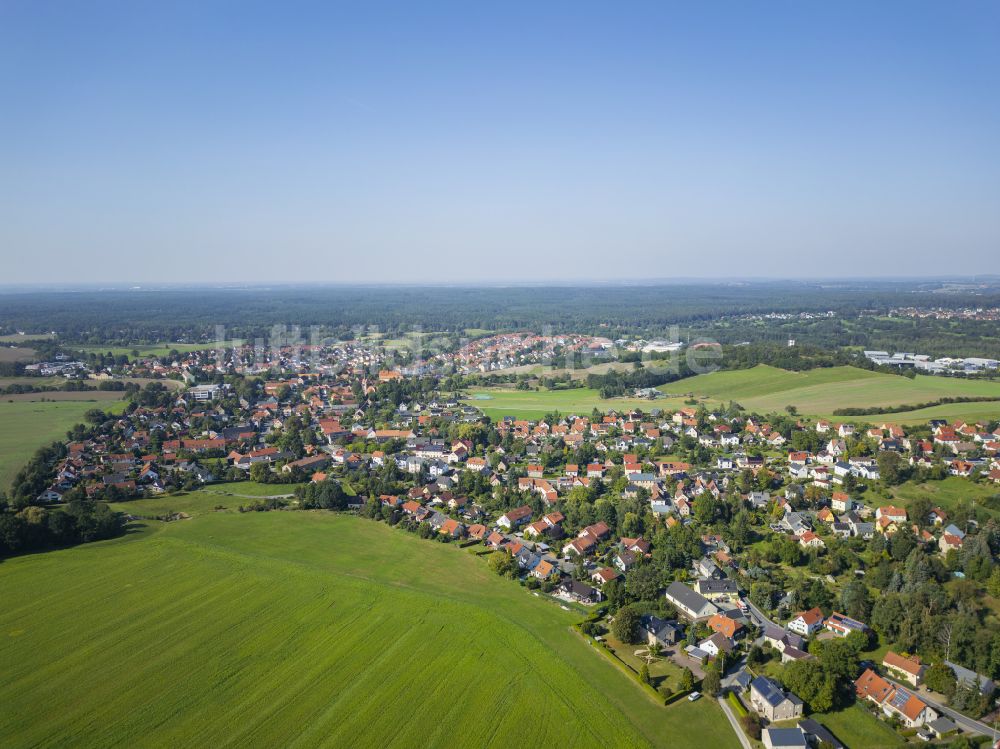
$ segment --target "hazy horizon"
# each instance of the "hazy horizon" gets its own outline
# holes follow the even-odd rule
[[[911,2],[759,5],[572,4],[477,7],[445,3],[397,7],[178,3],[150,5],[11,2],[0,6],[0,93],[11,115],[0,120],[0,254],[4,285],[303,284],[572,284],[731,280],[939,279],[995,273],[1000,246],[1000,4]]]

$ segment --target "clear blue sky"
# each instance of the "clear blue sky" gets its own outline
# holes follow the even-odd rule
[[[301,3],[0,1],[0,256],[3,282],[192,281],[200,282],[578,280],[690,276],[842,276],[1000,273],[1000,2],[938,2],[536,3]]]

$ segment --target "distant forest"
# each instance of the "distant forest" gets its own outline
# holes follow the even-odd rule
[[[1000,357],[1000,331],[996,322],[893,319],[884,316],[889,309],[900,306],[981,307],[1000,306],[1000,288],[980,288],[970,292],[941,293],[940,284],[775,282],[771,283],[558,287],[328,287],[133,291],[19,292],[0,294],[0,334],[21,330],[31,333],[58,331],[62,343],[130,345],[167,341],[209,342],[215,339],[217,325],[225,326],[227,339],[268,336],[274,325],[320,326],[326,335],[349,338],[368,325],[390,335],[413,330],[462,332],[467,329],[518,330],[589,333],[613,338],[637,334],[652,338],[668,336],[675,324],[686,341],[704,336],[727,344],[798,341],[819,345],[915,351],[937,355],[978,355]],[[752,320],[749,315],[833,312],[833,317]]]

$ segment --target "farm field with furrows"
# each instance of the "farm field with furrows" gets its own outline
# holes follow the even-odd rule
[[[168,523],[150,520],[124,537],[51,553],[7,559],[0,567],[4,606],[0,614],[0,661],[5,669],[0,689],[0,744],[10,747],[49,745],[69,746],[200,745],[235,746],[556,746],[736,746],[736,739],[713,700],[660,706],[569,626],[580,617],[495,576],[483,560],[453,546],[440,545],[364,519],[319,512],[236,513],[237,500],[198,492],[179,498],[176,508],[192,517]],[[115,506],[138,515],[171,508],[170,499],[157,499],[144,510],[145,499]]]

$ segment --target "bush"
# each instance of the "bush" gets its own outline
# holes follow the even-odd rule
[[[750,713],[740,719],[741,724],[744,730],[749,737],[754,740],[761,740],[762,728],[760,719],[755,713]]]

